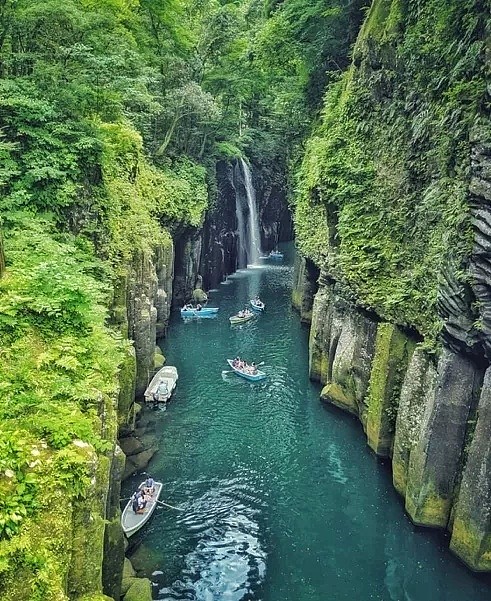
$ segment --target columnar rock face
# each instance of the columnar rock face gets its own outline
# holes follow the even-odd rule
[[[184,232],[176,238],[175,247],[175,264],[173,288],[173,301],[176,306],[181,306],[191,299],[193,290],[197,287],[201,287],[202,280],[200,275],[200,262],[202,247],[202,233],[200,230],[190,229]]]
[[[392,462],[393,482],[396,489],[403,497],[406,493],[410,455],[419,440],[425,408],[433,404],[437,380],[437,374],[433,359],[426,354],[421,348],[417,347],[412,355],[403,379],[396,419]]]
[[[490,533],[491,525],[491,371],[489,367],[486,373],[477,410],[477,419],[474,434],[468,452],[463,474],[458,498],[454,511],[454,520],[450,547],[455,552],[474,570],[483,571],[491,571],[491,537]]]
[[[466,357],[445,349],[439,361],[437,373],[437,387],[431,401],[426,407],[421,426],[421,433],[418,442],[411,452],[406,493],[406,508],[412,520],[417,524],[444,528],[448,525],[452,506],[458,495],[456,488],[459,480],[464,445],[467,432],[469,415],[475,406],[482,379],[482,371]]]
[[[422,343],[393,324],[381,321],[343,296],[343,289],[323,272],[319,278],[320,286],[314,300],[310,338],[310,377],[324,384],[321,394],[323,400],[358,416],[364,427],[368,444],[377,455],[392,457],[394,486],[405,499],[406,509],[412,520],[419,525],[449,529],[453,533],[451,546],[474,570],[490,570],[491,494],[489,484],[491,480],[491,388],[489,370],[482,385],[484,371],[482,365],[470,354],[456,353],[451,347],[444,347],[437,362],[434,356],[426,353]]]
[[[366,428],[368,444],[379,456],[389,456],[392,448],[395,421],[398,409],[401,386],[404,372],[414,347],[414,343],[404,335],[398,327],[393,324],[385,323],[378,323],[374,354],[371,369],[369,388],[367,396],[367,413]]]
[[[366,424],[366,410],[365,399],[370,379],[371,366],[375,350],[377,323],[369,318],[350,303],[337,294],[334,282],[330,281],[321,273],[319,290],[315,297],[312,315],[312,323],[309,342],[310,356],[309,368],[311,378],[325,384],[321,395],[323,399],[355,414]]]
[[[290,211],[286,199],[285,175],[279,166],[272,164],[262,165],[252,162],[252,169],[259,210],[259,216],[261,235],[261,247],[265,251],[275,248],[278,242],[287,241],[293,239],[293,225]]]
[[[319,289],[314,300],[310,341],[310,377],[325,383],[322,398],[360,417],[370,446],[378,455],[392,457],[394,486],[404,498],[406,510],[414,523],[450,531],[452,549],[473,569],[491,571],[491,448],[489,444],[489,375],[484,376],[491,361],[491,123],[489,113],[489,51],[491,37],[489,7],[479,2],[373,0],[352,52],[353,62],[337,84],[329,85],[322,119],[305,146],[305,155],[298,173],[295,220],[298,249],[320,268]]]
[[[310,323],[312,319],[312,311],[314,298],[318,288],[317,282],[319,275],[319,269],[309,260],[296,254],[294,268],[294,276],[292,296],[292,306],[299,312],[302,323]]]
[[[206,218],[203,230],[203,251],[201,261],[201,271],[206,289],[215,288],[229,274],[233,273],[237,267],[238,245],[236,211],[235,207],[236,191],[234,179],[234,165],[230,162],[221,161],[217,163],[216,172],[217,197]]]
[[[172,294],[173,259],[173,247],[170,241],[165,245],[159,245],[147,253],[140,251],[136,254],[130,269],[127,286],[128,337],[133,340],[136,356],[136,396],[142,395],[154,370],[154,364],[155,342],[158,334],[162,334],[170,314]]]
[[[106,525],[104,535],[104,557],[102,575],[103,590],[110,598],[119,599],[121,595],[121,575],[123,570],[125,546],[124,535],[121,526],[121,512],[120,505],[122,476],[124,472],[125,464],[125,456],[119,446],[115,446],[111,467],[109,483],[109,489],[106,506]]]

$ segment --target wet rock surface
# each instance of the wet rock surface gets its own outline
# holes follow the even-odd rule
[[[155,425],[155,421],[153,415],[153,409],[145,407],[140,412],[134,433],[129,436],[120,439],[120,445],[126,456],[126,462],[122,480],[124,480],[132,475],[140,472],[144,472],[150,461],[158,449]]]

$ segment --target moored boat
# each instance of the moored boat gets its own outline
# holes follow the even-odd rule
[[[164,366],[155,374],[144,393],[145,402],[167,402],[170,398],[176,386],[178,378],[178,373],[176,367],[172,366]]]
[[[250,381],[259,381],[264,379],[268,376],[266,373],[256,369],[256,373],[248,373],[246,370],[238,368],[234,366],[234,361],[227,358],[227,362],[233,371],[238,375]]]
[[[261,312],[264,311],[265,307],[265,304],[261,301],[258,299],[251,299],[250,302],[250,304],[253,310]]]
[[[154,482],[154,492],[150,497],[144,509],[143,513],[134,513],[132,506],[132,500],[130,499],[122,512],[121,521],[122,528],[127,537],[129,537],[139,530],[150,518],[157,504],[162,488],[163,484],[159,482]],[[139,487],[140,489],[145,485],[144,481]]]
[[[244,323],[248,321],[254,317],[254,313],[252,311],[248,311],[243,313],[243,315],[238,314],[230,317],[229,320],[232,325],[234,325]]]
[[[198,308],[194,307],[190,308],[183,307],[180,311],[182,317],[208,317],[217,313],[218,313],[219,309],[218,307],[204,307]]]

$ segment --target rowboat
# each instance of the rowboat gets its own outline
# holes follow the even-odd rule
[[[235,315],[230,317],[229,320],[232,325],[234,325],[244,323],[248,321],[254,317],[254,313],[250,312],[250,313],[243,316],[244,317],[239,317],[239,315]]]
[[[123,531],[127,537],[129,537],[139,530],[150,518],[155,508],[163,486],[161,482],[154,482],[154,492],[146,505],[143,513],[139,514],[135,514],[132,508],[132,501],[130,499],[124,509],[121,518],[121,523]],[[143,487],[144,481],[139,488]]]
[[[178,373],[176,367],[172,366],[164,366],[155,374],[144,393],[145,402],[167,402],[170,398],[178,380]]]
[[[217,313],[218,313],[219,309],[218,307],[203,307],[199,310],[195,308],[190,309],[182,308],[180,311],[182,317],[208,317]]]
[[[261,312],[264,311],[265,307],[265,305],[262,301],[258,301],[253,299],[249,301],[253,310]]]
[[[276,260],[282,260],[284,256],[283,253],[280,252],[275,250],[272,250],[269,254],[269,258]]]
[[[233,365],[233,360],[227,359],[227,362],[233,371],[238,375],[248,380],[253,381],[259,381],[264,379],[268,376],[266,373],[259,370],[254,374],[247,373],[247,372],[237,368]]]

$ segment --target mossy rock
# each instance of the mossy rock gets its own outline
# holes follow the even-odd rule
[[[336,383],[330,382],[321,390],[321,400],[329,402],[343,409],[352,413],[357,414],[358,412],[357,406],[354,397],[348,397],[342,387]]]
[[[206,293],[200,288],[196,288],[193,292],[192,295],[193,301],[197,303],[202,303],[207,301],[208,297]]]
[[[155,369],[159,369],[163,366],[165,362],[165,358],[163,354],[159,353],[155,353],[154,356],[154,367]]]
[[[123,597],[123,601],[152,601],[152,594],[151,583],[149,579],[145,578],[137,579],[133,580],[130,587],[127,592]]]
[[[135,577],[136,573],[131,562],[128,558],[125,557],[124,561],[123,570],[123,579],[128,578]]]
[[[368,398],[367,438],[369,446],[380,456],[388,456],[391,450],[398,405],[403,376],[407,368],[408,358],[414,349],[414,343],[407,338],[395,325],[388,323],[381,323],[378,327],[375,352],[370,379]]]
[[[491,571],[491,535],[483,536],[482,531],[473,527],[473,524],[457,518],[454,523],[452,533],[452,537],[450,545],[450,549],[457,555],[474,571],[483,571],[487,572]]]

